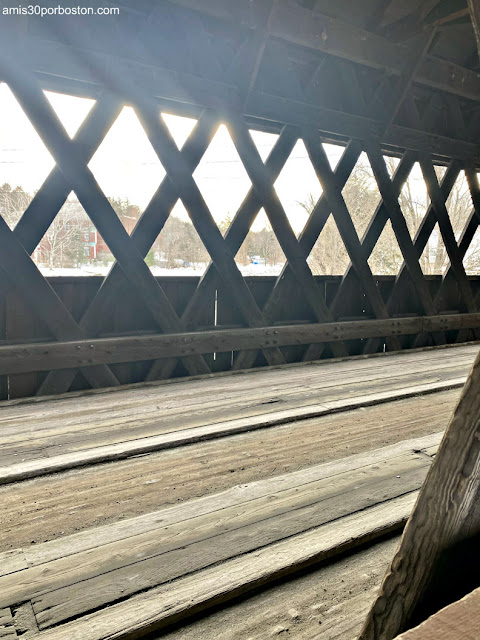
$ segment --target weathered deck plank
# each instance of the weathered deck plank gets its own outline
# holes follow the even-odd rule
[[[220,603],[402,527],[425,476],[477,346],[410,354],[404,359],[393,356],[310,367],[296,367],[222,378],[217,395],[211,395],[217,381],[208,379],[50,401],[3,406],[6,446],[26,447],[30,438],[46,457],[13,465],[56,464],[73,456],[84,456],[84,464],[95,463],[102,448],[131,447],[130,454],[147,454],[137,458],[60,473],[0,487],[6,517],[0,562],[0,607],[16,611],[28,606],[33,637],[100,640],[157,630]],[[152,452],[150,440],[170,437],[173,450]],[[39,530],[43,539],[58,538],[39,544],[29,544],[31,535]],[[133,514],[124,508],[126,494],[136,505]],[[343,632],[350,633],[358,621],[344,621]],[[177,447],[183,437],[195,444],[181,450]],[[201,429],[211,442],[197,441]],[[56,455],[57,444],[64,444],[65,454]],[[156,435],[138,437],[151,428]],[[217,411],[218,421],[206,422]],[[371,451],[374,441],[381,448]]]
[[[420,451],[439,442],[440,433],[314,467],[306,471],[267,480],[179,506],[132,523],[121,523],[103,529],[103,536],[82,534],[78,536],[23,551],[28,567],[0,577],[0,608],[31,601],[39,629],[45,629],[137,593],[209,568],[284,541],[296,548],[298,536],[323,527],[332,527],[335,533],[341,521],[357,515],[358,524],[363,532],[365,517],[371,530],[383,531],[386,526],[381,517],[373,525],[367,514],[384,505],[389,528],[401,525],[412,503],[432,460]],[[316,546],[310,533],[309,544],[301,550],[301,564],[314,559]],[[277,572],[286,570],[279,561],[279,556],[293,571],[292,556],[272,555]],[[223,598],[239,589],[237,582],[224,584]],[[352,533],[346,521],[341,545],[348,545]],[[256,570],[256,582],[266,580],[261,564]],[[329,532],[329,555],[339,546],[331,546],[336,537]],[[203,592],[197,596],[202,601]]]
[[[56,402],[15,406],[0,406],[1,484],[60,470],[137,455],[143,453],[270,426],[341,410],[421,393],[461,386],[478,347],[474,345],[428,352],[332,363],[328,366],[295,367],[259,372],[251,375],[181,383],[168,387],[138,388],[113,394],[67,398]]]

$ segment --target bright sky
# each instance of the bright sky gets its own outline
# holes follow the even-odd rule
[[[94,156],[89,165],[105,194],[110,197],[124,198],[144,209],[154,193],[165,173],[132,108],[125,107]],[[0,184],[7,182],[13,187],[19,185],[31,194],[39,188],[54,165],[52,158],[7,86],[0,83]],[[215,219],[219,222],[235,213],[249,189],[250,182],[225,125],[221,125],[193,175]],[[293,150],[275,185],[278,194],[296,234],[304,227],[307,216],[298,201],[305,201],[310,193],[316,198],[321,194],[321,188],[301,140]],[[48,98],[70,136],[73,136],[93,105],[93,100],[46,92]],[[166,123],[180,149],[195,124],[193,119],[163,114]],[[277,138],[275,134],[251,132],[262,159],[266,158]],[[325,145],[331,164],[335,166],[343,151],[341,147]],[[267,220],[262,210],[253,226],[254,231],[263,228]],[[173,213],[185,220],[188,216],[181,202],[177,202]]]

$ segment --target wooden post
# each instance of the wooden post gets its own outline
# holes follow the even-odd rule
[[[426,479],[413,512],[406,526],[401,543],[382,585],[380,593],[368,616],[359,640],[390,640],[408,628],[409,622],[416,606],[427,594],[435,567],[449,549],[480,534],[480,354],[473,366],[439,449],[438,453]]]
[[[468,0],[468,6],[470,13],[476,39],[478,52],[480,58],[480,4],[478,0]]]

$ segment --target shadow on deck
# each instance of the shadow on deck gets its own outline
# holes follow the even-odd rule
[[[260,638],[295,630],[295,637],[314,638],[322,630],[322,638],[353,637],[394,548],[392,540],[365,550],[365,546],[399,533],[408,517],[479,345],[469,345],[272,369],[208,379],[146,385],[130,389],[72,395],[59,399],[7,402],[1,408],[0,499],[3,503],[0,566],[0,637],[16,638],[25,632],[46,640],[128,638],[186,625],[169,633],[170,638]],[[291,581],[189,625],[192,616],[255,592],[308,569],[317,571],[321,572]],[[254,626],[244,612],[260,606],[264,596],[272,605]],[[338,577],[353,563],[346,581],[354,592],[340,599]],[[295,592],[309,610],[308,615],[292,606]],[[331,592],[331,570],[337,571],[336,595]],[[343,562],[326,566],[340,556]]]

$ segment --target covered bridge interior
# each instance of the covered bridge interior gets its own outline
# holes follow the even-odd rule
[[[473,366],[480,338],[480,3],[476,0],[153,0],[74,3],[46,1],[38,7],[0,5],[0,155],[6,151],[10,114],[3,99],[16,106],[50,155],[53,167],[31,195],[0,178],[0,551],[0,639],[81,640],[140,638],[246,640],[276,637],[379,640],[435,638],[479,638],[478,591],[480,580],[478,499],[479,364]],[[126,108],[131,108],[158,168],[157,185],[144,207],[123,207],[100,182],[91,162]],[[159,267],[178,263],[157,240],[172,223],[179,200],[201,253],[199,273],[167,275]],[[59,245],[73,235],[84,243],[68,258],[76,264],[102,243],[111,258],[101,275],[68,275],[54,270],[52,228],[60,219]],[[249,187],[222,221],[195,174],[207,154],[219,167],[209,189],[220,198],[229,189],[222,167],[235,161]],[[296,152],[319,185],[317,193],[304,193],[302,224],[280,193],[278,182]],[[89,99],[92,105],[73,133],[51,95]],[[466,595],[466,600],[424,630],[407,630]],[[211,150],[221,127],[235,153],[223,159]],[[168,121],[172,116],[190,119],[191,127],[180,143]],[[73,202],[84,214],[89,227],[64,214]],[[261,246],[251,234],[259,214],[265,217]],[[292,173],[285,189],[293,193],[304,169]],[[133,154],[133,141],[125,136],[122,153]],[[12,217],[12,202],[28,195]],[[267,265],[262,275],[247,263]]]

